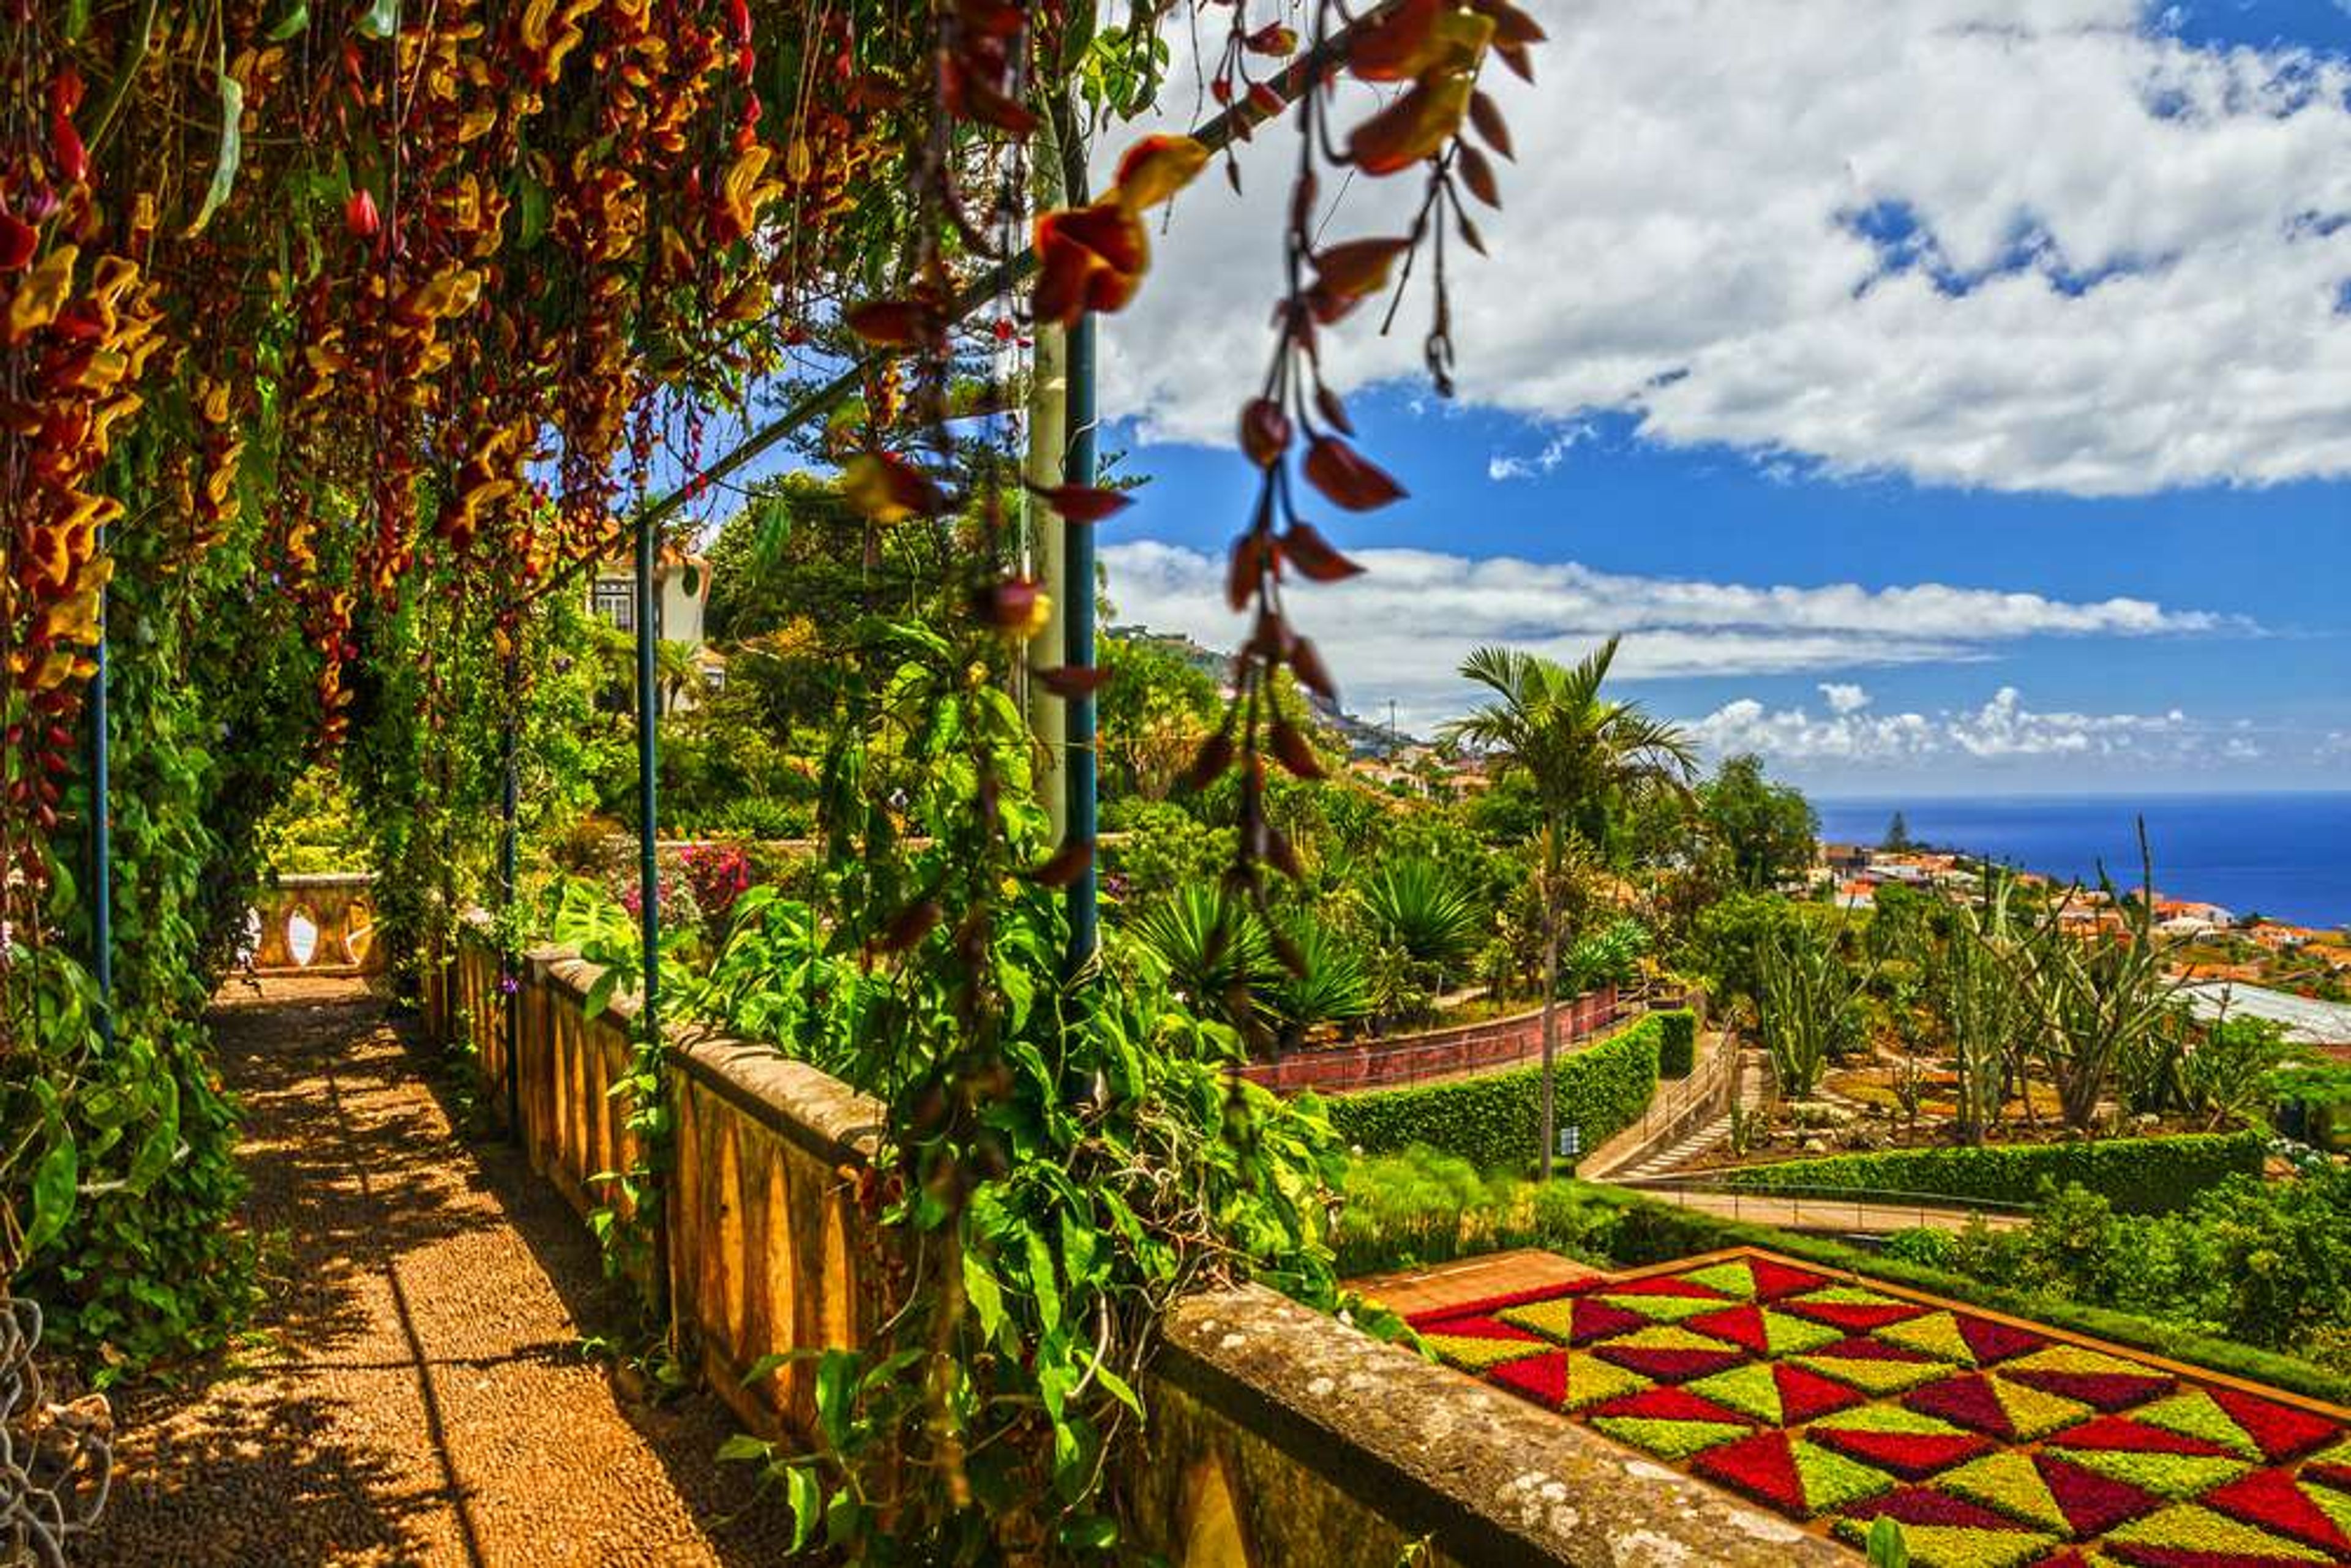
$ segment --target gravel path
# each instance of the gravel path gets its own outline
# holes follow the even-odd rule
[[[465,1564],[468,1565],[743,1564],[781,1562],[786,1533],[778,1507],[752,1499],[747,1475],[710,1458],[732,1421],[706,1395],[653,1408],[621,1399],[605,1370],[579,1353],[582,1333],[617,1332],[622,1315],[583,1225],[507,1145],[456,1139],[444,1103],[425,1083],[425,1060],[356,983],[298,978],[225,996],[214,1018],[222,1071],[248,1110],[242,1160],[252,1182],[249,1223],[266,1239],[266,1298],[252,1342],[193,1388],[142,1394],[119,1411],[117,1485],[104,1523],[80,1562],[131,1565]]]

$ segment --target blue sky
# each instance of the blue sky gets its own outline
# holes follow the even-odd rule
[[[1852,0],[1762,18],[1750,0],[1677,0],[1648,9],[1552,0],[1543,90],[1507,99],[1521,149],[1488,234],[1497,258],[1457,274],[1464,396],[1440,404],[1408,374],[1418,342],[1349,322],[1329,350],[1368,447],[1413,493],[1404,505],[1331,528],[1374,569],[1363,584],[1299,598],[1299,615],[1333,652],[1353,706],[1427,726],[1467,699],[1447,673],[1468,640],[1499,639],[1563,653],[1622,630],[1626,693],[1693,726],[1714,750],[1761,748],[1777,770],[1824,791],[2351,788],[2351,317],[2336,308],[2351,269],[2351,14],[2321,0],[2137,7],[2122,0]],[[1203,186],[1179,205],[1142,302],[1106,325],[1105,413],[1149,488],[1102,536],[1114,598],[1128,617],[1228,643],[1212,559],[1246,514],[1251,479],[1223,434],[1264,350],[1275,179],[1270,166],[1241,203]],[[1388,192],[1343,199],[1333,234],[1379,232]]]

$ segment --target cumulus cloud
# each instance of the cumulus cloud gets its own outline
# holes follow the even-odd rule
[[[2301,52],[2192,47],[2146,25],[2142,0],[1810,0],[1795,6],[1741,0],[1557,0],[1537,6],[1553,41],[1538,57],[1541,87],[1497,86],[1520,152],[1504,174],[1505,212],[1485,226],[1495,257],[1453,269],[1463,395],[1570,427],[1595,411],[1632,412],[1647,440],[1736,445],[1781,472],[1902,473],[1929,483],[2102,495],[2351,475],[2351,319],[2337,308],[2351,266],[2351,63]],[[1275,283],[1290,138],[1270,134],[1245,153],[1246,198],[1205,180],[1179,204],[1142,298],[1105,330],[1105,410],[1137,413],[1159,437],[1226,443],[1247,372],[1267,350],[1264,303]],[[1345,388],[1416,372],[1416,303],[1389,337],[1350,320],[1325,342],[1325,369]],[[1332,181],[1332,237],[1400,230],[1418,190],[1411,181]],[[1541,473],[1546,451],[1495,458],[1497,478]]]
[[[1980,659],[2000,643],[2037,636],[2142,636],[2206,632],[2235,625],[2220,617],[2131,598],[2083,601],[1928,583],[1872,590],[1855,585],[1761,586],[1604,572],[1573,562],[1549,564],[1411,549],[1358,550],[1365,575],[1313,592],[1301,617],[1359,699],[1398,704],[1400,718],[1423,724],[1460,712],[1467,692],[1454,671],[1477,644],[1499,642],[1563,661],[1581,657],[1608,634],[1625,635],[1615,668],[1619,678],[1782,674]],[[1190,634],[1210,647],[1232,647],[1245,628],[1223,603],[1221,560],[1188,549],[1149,539],[1112,545],[1102,553],[1121,619]],[[1860,685],[1823,686],[1836,713],[1855,713],[1869,700]]]
[[[1871,698],[1865,689],[1857,684],[1824,683],[1819,688],[1833,712],[1841,715],[1855,713],[1869,705]]]
[[[1801,706],[1772,710],[1750,697],[1732,701],[1688,727],[1703,748],[1717,757],[1752,751],[1785,764],[1884,766],[1946,761],[1991,762],[2026,758],[2132,758],[2177,762],[2212,753],[2239,760],[2241,737],[2215,744],[2213,736],[2179,709],[2155,714],[2041,711],[2029,707],[2016,686],[2003,686],[1979,707],[1935,712],[1873,712],[1865,701],[1821,715]]]

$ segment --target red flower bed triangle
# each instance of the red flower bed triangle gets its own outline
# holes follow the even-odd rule
[[[2271,1461],[2278,1461],[2315,1448],[2342,1434],[2344,1428],[2325,1417],[2226,1387],[2213,1386],[2205,1391],[2246,1433]]]
[[[1789,1301],[1779,1303],[1782,1310],[1855,1333],[1863,1333],[1893,1323],[1925,1315],[1926,1308],[1902,1302],[1881,1303]]]
[[[1712,1422],[1753,1427],[1752,1418],[1678,1386],[1660,1386],[1622,1396],[1595,1406],[1587,1413],[1593,1417],[1610,1416],[1667,1420]]]
[[[2174,1389],[2174,1380],[2167,1375],[2099,1372],[2078,1372],[2043,1368],[2010,1368],[2003,1374],[2018,1383],[2111,1412],[2138,1405]]]
[[[2202,1457],[2225,1457],[2230,1451],[2220,1444],[2120,1416],[2103,1416],[2074,1426],[2051,1438],[2053,1446],[2073,1449],[2171,1454]]]
[[[2104,1542],[2100,1549],[2105,1555],[2101,1561],[2117,1561],[2147,1568],[2307,1568],[2307,1560],[2298,1555],[2252,1554],[2149,1544]]]
[[[1817,1425],[1809,1430],[1810,1440],[1914,1481],[1991,1450],[1995,1445],[1986,1437],[1966,1434],[1926,1434],[1866,1431]]]
[[[1775,1301],[1782,1297],[1821,1288],[1832,1283],[1828,1277],[1769,1258],[1754,1257],[1747,1260],[1759,1301]]]
[[[1813,1418],[1860,1404],[1865,1396],[1846,1385],[1800,1366],[1782,1363],[1772,1365],[1773,1377],[1782,1400],[1782,1420],[1787,1425],[1800,1425]]]
[[[2047,1347],[2048,1340],[2025,1329],[1991,1320],[1961,1314],[1956,1320],[1960,1335],[1980,1364],[1988,1364]]]
[[[1682,1382],[1740,1364],[1750,1359],[1746,1354],[1727,1345],[1719,1352],[1687,1347],[1632,1345],[1613,1342],[1598,1344],[1594,1354],[1614,1364],[1664,1382]]]
[[[2088,1536],[2099,1533],[2161,1506],[2163,1500],[2137,1487],[2083,1468],[2049,1452],[2034,1456],[2034,1463],[2052,1497],[2076,1535]]]
[[[2211,1491],[2198,1500],[2204,1506],[2240,1517],[2253,1524],[2288,1535],[2351,1561],[2351,1539],[2295,1484],[2290,1473],[2281,1469],[2252,1472]]]
[[[1595,1300],[1576,1301],[1572,1312],[1571,1343],[1581,1346],[1600,1338],[1648,1327],[1648,1320],[1628,1310]]]
[[[1702,1452],[1692,1460],[1693,1467],[1705,1474],[1791,1513],[1802,1515],[1809,1511],[1787,1432],[1764,1429],[1747,1438]]]
[[[1498,1383],[1554,1411],[1563,1404],[1567,1396],[1568,1367],[1566,1353],[1556,1351],[1509,1362],[1490,1368],[1488,1375]]]
[[[1918,1413],[1935,1416],[2000,1438],[2012,1439],[2017,1433],[1990,1381],[1983,1374],[1970,1374],[1936,1382],[1914,1391],[1900,1400],[1903,1406]]]
[[[1742,1304],[1687,1320],[1682,1326],[1743,1347],[1759,1354],[1768,1353],[1769,1343],[1761,1311],[1752,1304]]]

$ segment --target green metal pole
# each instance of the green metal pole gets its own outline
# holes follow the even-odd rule
[[[1065,475],[1068,483],[1091,486],[1096,479],[1096,317],[1088,312],[1068,331]],[[1097,718],[1095,698],[1089,691],[1067,698],[1064,719],[1068,831],[1071,842],[1097,841]],[[1072,668],[1091,668],[1095,662],[1095,541],[1093,526],[1063,521],[1065,664]],[[1069,963],[1073,970],[1092,960],[1098,947],[1098,872],[1092,861],[1065,893],[1070,934]]]
[[[502,769],[502,831],[499,852],[499,882],[503,907],[507,913],[500,941],[505,1069],[505,1094],[508,1136],[518,1145],[524,1140],[519,1111],[520,977],[515,956],[506,948],[515,928],[513,914],[517,895],[518,821],[518,706],[521,689],[518,653],[509,653],[504,664],[507,702],[501,730]]]
[[[641,937],[643,974],[640,1026],[656,1063],[660,1060],[662,1037],[658,1012],[660,914],[656,836],[657,825],[656,773],[658,757],[656,657],[658,635],[655,572],[658,528],[649,512],[640,517],[637,535],[634,586],[639,806],[638,820]],[[654,1315],[666,1322],[669,1298],[669,1249],[665,1187],[655,1150],[647,1156],[654,1163],[644,1199],[651,1207],[654,1240],[651,1286]],[[664,1082],[657,1065],[654,1093],[665,1093]]]
[[[110,1049],[114,1042],[111,912],[110,663],[108,646],[108,619],[111,595],[102,588],[99,601],[99,633],[95,654],[95,666],[87,698],[91,748],[89,836],[90,863],[88,879],[91,911],[91,971],[99,999],[98,1024],[101,1043]],[[107,547],[103,529],[96,544],[101,558]]]

